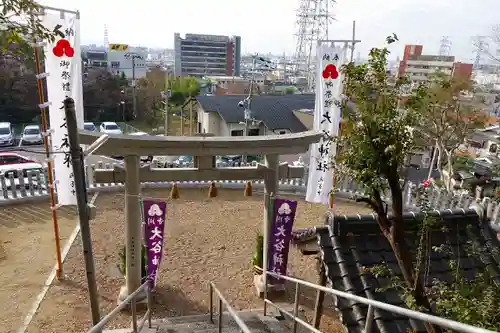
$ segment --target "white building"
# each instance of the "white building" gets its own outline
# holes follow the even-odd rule
[[[146,60],[147,54],[145,53],[128,52],[116,51],[108,51],[107,54],[108,68],[111,72],[115,74],[119,74],[124,73],[127,78],[131,79],[135,76],[136,80],[146,76],[148,69],[146,65]]]
[[[245,84],[250,85],[250,79],[241,77],[233,76],[205,76],[205,78],[209,80],[219,87],[226,89],[229,89],[231,84]],[[264,75],[260,74],[255,74],[255,79],[254,83],[260,87],[264,87]]]
[[[447,56],[425,55],[410,55],[406,63],[406,67],[404,72],[408,75],[409,80],[415,82],[429,82],[432,73],[438,72],[438,71],[448,75],[452,75],[455,60],[454,56]]]

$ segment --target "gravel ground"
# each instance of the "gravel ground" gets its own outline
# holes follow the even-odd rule
[[[10,206],[0,208],[0,301],[0,332],[15,332],[21,324],[24,317],[30,309],[55,264],[55,254],[54,235],[52,225],[52,214],[49,201],[35,204]],[[66,207],[57,209],[62,248],[76,224],[76,209]]]
[[[244,197],[242,191],[220,190],[217,198],[207,198],[207,190],[191,190],[181,189],[181,199],[168,203],[165,248],[154,297],[154,318],[208,313],[208,282],[212,280],[235,309],[263,308],[262,300],[255,296],[253,284],[253,275],[250,262],[254,248],[255,236],[261,226],[263,214],[263,196]],[[28,330],[29,333],[42,332],[85,332],[90,326],[90,316],[86,288],[86,279],[80,239],[77,238],[67,258],[65,265],[66,281],[53,284]],[[98,214],[92,225],[92,233],[98,286],[100,295],[101,315],[109,313],[115,306],[120,286],[125,283],[117,268],[119,261],[118,253],[124,242],[124,195],[120,193],[110,194],[101,194],[97,200]],[[300,255],[296,250],[292,250],[289,259],[289,274],[315,282],[317,278],[314,259]],[[295,228],[319,225],[325,210],[324,206],[299,201]],[[338,214],[353,214],[367,210],[352,202],[338,202],[337,209]],[[107,328],[125,328],[130,326],[128,313],[121,313]],[[148,190],[143,193],[143,197],[167,198],[169,193],[163,190]]]

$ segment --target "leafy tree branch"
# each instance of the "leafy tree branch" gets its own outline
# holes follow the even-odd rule
[[[403,279],[417,306],[428,313],[433,311],[424,291],[420,276],[412,264],[413,258],[405,237],[405,228],[403,216],[403,199],[400,173],[409,155],[416,146],[414,131],[420,118],[418,106],[427,94],[423,89],[411,90],[409,94],[405,79],[400,79],[395,82],[390,79],[386,70],[389,51],[385,48],[374,48],[370,51],[368,64],[358,65],[351,63],[343,66],[345,105],[343,117],[351,126],[348,132],[343,132],[339,139],[341,147],[335,167],[343,176],[352,178],[366,189],[367,197],[359,200],[366,203],[377,213],[377,221],[381,231],[390,244],[402,273]],[[381,194],[387,191],[391,194],[391,218]],[[427,332],[441,332],[440,328],[426,323]],[[386,42],[391,43],[397,41],[397,36],[389,36]],[[346,113],[347,101],[355,103]]]

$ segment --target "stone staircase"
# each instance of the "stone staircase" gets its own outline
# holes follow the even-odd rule
[[[152,320],[153,329],[145,328],[140,333],[218,333],[218,314],[214,312],[213,323],[210,322],[210,314],[178,317],[171,317],[166,319]],[[283,317],[280,312],[269,307],[267,316],[263,316],[263,309],[238,311],[237,313],[241,320],[247,325],[251,332],[258,333],[287,333],[291,331],[287,324],[289,322]],[[224,311],[222,318],[222,333],[239,333],[241,330],[230,314]]]

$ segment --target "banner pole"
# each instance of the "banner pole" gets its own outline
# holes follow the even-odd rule
[[[41,112],[41,128],[43,135],[44,146],[47,163],[48,184],[50,201],[52,214],[52,220],[55,243],[57,264],[56,275],[57,280],[61,280],[63,276],[63,269],[61,251],[60,238],[57,213],[57,206],[55,198],[53,171],[53,166],[49,144],[49,139],[47,121],[47,108],[43,89],[42,80],[39,76],[41,74],[41,69],[39,49],[40,46],[37,39],[36,34],[33,35],[34,45],[35,70],[37,77],[37,87]],[[34,21],[34,14],[31,19]]]
[[[334,195],[336,183],[337,183],[335,175],[335,166],[332,171],[332,187],[329,198],[329,209],[333,214],[334,210],[334,204],[335,202]],[[352,27],[352,40],[349,42],[352,44],[351,47],[350,62],[353,62],[355,46],[359,41],[355,39],[356,37],[356,32],[355,34],[356,26],[356,22],[354,19]],[[340,119],[339,126],[338,137],[341,137],[342,133],[342,108],[340,111]],[[336,164],[335,162],[337,158],[338,154],[337,153],[334,162]],[[346,48],[348,43],[346,40],[345,42]]]

